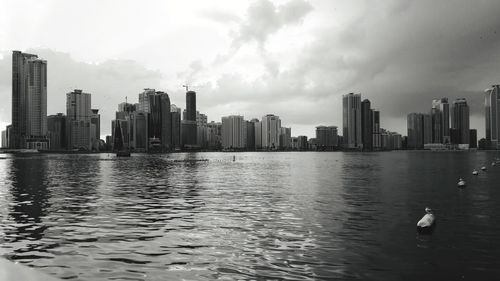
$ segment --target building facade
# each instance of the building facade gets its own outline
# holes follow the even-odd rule
[[[361,94],[356,94],[350,93],[343,96],[343,132],[344,148],[349,149],[362,149],[363,145],[362,144],[361,111]]]
[[[467,102],[465,98],[459,98],[454,101],[452,107],[452,113],[451,117],[452,125],[452,129],[455,130],[458,138],[455,140],[455,144],[461,144],[466,145],[470,144],[470,129],[469,112],[469,108]]]
[[[47,137],[47,62],[38,58],[37,55],[24,53],[17,51],[13,51],[12,60],[12,129],[10,136],[9,144],[10,148],[19,149],[25,148],[45,150],[49,149],[49,141]]]
[[[280,117],[272,114],[268,114],[262,117],[261,126],[261,132],[262,148],[272,150],[278,149],[279,145],[279,138],[281,130],[281,122]]]
[[[500,115],[498,111],[500,108],[500,85],[493,85],[485,91],[485,120],[486,146],[491,149],[500,149]]]
[[[232,115],[230,116],[222,117],[222,149],[246,149],[246,123],[243,116],[237,115]]]
[[[91,133],[91,94],[82,92],[82,90],[76,89],[73,92],[67,93],[66,114],[67,121],[66,128],[67,145],[68,149],[88,150],[92,150]]]

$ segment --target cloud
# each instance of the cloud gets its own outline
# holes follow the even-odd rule
[[[74,89],[80,89],[91,94],[92,102],[92,108],[100,109],[101,117],[101,137],[110,132],[110,120],[114,119],[118,104],[125,101],[126,95],[131,102],[137,101],[137,96],[145,87],[160,88],[162,76],[160,72],[147,69],[135,61],[127,60],[108,60],[98,64],[87,63],[74,60],[69,54],[48,49],[32,49],[26,51],[35,54],[48,61],[48,114],[54,114],[60,112],[66,113],[66,94]],[[0,77],[11,77],[11,53],[3,52],[4,59],[0,61]],[[0,99],[11,101],[11,79],[0,79]],[[0,119],[5,120],[10,120],[11,108],[11,102],[0,105]]]

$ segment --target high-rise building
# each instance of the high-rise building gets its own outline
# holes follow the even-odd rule
[[[167,93],[158,91],[153,95],[149,95],[149,111],[150,109],[149,117],[148,132],[149,134],[150,148],[154,150],[168,151],[173,149],[172,144],[172,130],[171,109],[171,105],[169,97]],[[159,141],[159,147],[157,146]]]
[[[430,144],[433,142],[432,137],[432,118],[431,114],[422,114],[423,122],[423,126],[422,130],[423,134],[423,141],[424,145],[426,144]]]
[[[183,146],[189,148],[198,147],[197,142],[198,141],[197,134],[196,111],[196,92],[192,91],[186,91],[186,113],[182,122],[182,138]]]
[[[207,146],[207,123],[208,125],[207,115],[199,113],[200,112],[196,111],[196,117],[197,137],[197,146],[201,148],[206,148]]]
[[[491,149],[500,149],[500,115],[499,111],[500,107],[500,85],[493,85],[485,91],[485,106],[486,146]]]
[[[180,149],[181,147],[181,109],[174,104],[172,104],[171,107],[172,128],[172,146],[176,149]]]
[[[245,121],[246,123],[246,136],[247,134],[246,141],[246,148],[249,150],[254,150],[255,148],[255,122],[251,121]]]
[[[63,113],[59,113],[55,115],[51,115],[47,117],[48,131],[48,135],[50,142],[50,150],[63,150],[67,149],[66,142],[67,141],[66,134],[66,117]]]
[[[149,98],[151,95],[155,95],[156,92],[155,89],[153,89],[145,88],[143,92],[139,94],[139,101],[137,110],[140,111],[147,112],[145,113],[150,113],[150,105]],[[120,109],[119,107],[119,111],[125,111],[127,111],[123,109],[121,110]]]
[[[362,139],[361,116],[361,94],[356,94],[350,93],[343,96],[343,133],[344,147],[348,149],[362,149]]]
[[[12,62],[12,130],[9,141],[10,148],[20,149],[21,148],[38,149],[45,150],[49,149],[49,142],[47,136],[47,62],[38,58],[37,55],[29,54],[18,51],[13,51]]]
[[[336,126],[317,126],[316,129],[316,148],[319,150],[333,150],[337,148],[338,142],[338,130]]]
[[[97,150],[97,152],[100,148],[100,118],[99,109],[91,109],[91,114],[90,118],[91,126],[91,136],[92,150]]]
[[[373,122],[372,120],[373,116],[371,108],[371,104],[369,100],[367,99],[366,99],[361,102],[361,118],[362,136],[363,150],[365,150],[369,151],[373,149]]]
[[[424,144],[423,135],[423,113],[410,113],[407,117],[407,128],[408,132],[407,133],[408,138],[407,149],[423,149]]]
[[[272,114],[268,114],[262,117],[261,125],[261,129],[262,147],[264,148],[273,150],[279,148],[279,137],[281,130],[281,122],[280,117]]]
[[[244,149],[246,145],[246,123],[243,116],[237,115],[222,117],[222,147],[225,149]]]
[[[477,138],[477,130],[475,129],[470,129],[469,137],[470,143],[469,148],[476,148],[478,147]]]
[[[282,127],[280,128],[279,143],[279,148],[283,150],[286,150],[291,148],[291,128],[287,127]]]
[[[305,151],[309,149],[309,145],[307,136],[298,136],[297,138],[297,142],[298,150],[303,151]]]
[[[374,150],[378,150],[382,149],[381,137],[380,116],[380,112],[376,110],[372,110],[372,121],[373,127],[372,134],[373,138],[372,141],[372,145]]]
[[[458,140],[456,144],[470,144],[470,137],[469,108],[467,102],[465,98],[458,98],[453,102],[452,109],[452,117],[451,115],[452,128],[457,131]]]
[[[257,119],[255,118],[250,121],[255,125],[253,125],[254,129],[255,147],[255,149],[261,149],[262,147],[262,123]]]
[[[218,150],[222,148],[222,123],[220,122],[215,122],[213,121],[207,124],[207,135],[208,147],[209,149]]]
[[[432,122],[432,142],[435,143],[444,143],[442,144],[450,143],[450,119],[449,121],[450,116],[448,98],[442,98],[440,99],[434,99],[432,102],[431,114]]]
[[[4,148],[8,148],[7,130],[3,130],[2,133],[2,140],[1,147]]]
[[[66,105],[67,115],[66,133],[68,150],[69,149],[91,150],[92,146],[91,137],[91,94],[85,93],[81,90],[75,89],[73,92],[67,93],[67,101]]]

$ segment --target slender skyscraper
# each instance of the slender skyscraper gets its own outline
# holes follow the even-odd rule
[[[373,139],[372,141],[373,149],[378,150],[382,149],[381,138],[381,133],[380,128],[381,130],[380,123],[380,111],[374,110],[372,110],[372,114],[373,134]]]
[[[39,149],[45,150],[49,148],[49,142],[46,136],[47,134],[47,61],[38,59],[37,55],[29,54],[18,51],[13,51],[12,62],[12,131],[10,136],[9,147],[18,149],[22,148]]]
[[[432,122],[432,143],[450,143],[450,122],[449,120],[450,116],[448,98],[442,98],[440,99],[434,99],[432,102],[431,114]]]
[[[485,106],[486,136],[487,146],[491,149],[500,149],[500,144],[499,140],[500,136],[500,132],[499,128],[500,122],[500,115],[498,111],[500,107],[500,85],[491,85],[493,86],[485,91]]]
[[[343,96],[343,133],[344,147],[350,149],[362,149],[362,141],[361,134],[362,136],[361,119],[361,94],[356,94],[350,93]]]
[[[469,117],[469,108],[467,102],[465,98],[460,98],[453,101],[452,112],[452,129],[456,132],[458,139],[454,141],[458,144],[470,144]]]
[[[362,135],[363,149],[368,151],[373,149],[373,125],[371,107],[370,100],[366,99],[362,101],[361,106],[361,119]]]
[[[185,117],[182,123],[182,139],[184,147],[197,147],[197,140],[198,142],[197,134],[196,111],[196,92],[192,91],[186,91],[186,112]]]
[[[150,109],[148,132],[149,130],[149,139],[156,143],[159,138],[160,143],[160,147],[161,151],[167,151],[172,149],[172,131],[171,110],[171,106],[169,97],[167,93],[163,92],[156,92],[155,95],[149,95],[149,111]]]
[[[423,134],[423,113],[410,113],[407,117],[407,131],[408,129],[407,136],[408,136],[407,145],[408,149],[422,149],[424,145]]]

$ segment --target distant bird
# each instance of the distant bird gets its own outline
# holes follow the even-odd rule
[[[433,232],[436,225],[436,219],[431,208],[427,207],[426,206],[425,210],[426,214],[417,222],[417,232],[421,234],[430,234]]]
[[[458,187],[465,187],[466,183],[462,178],[460,178],[458,184],[457,183]]]

